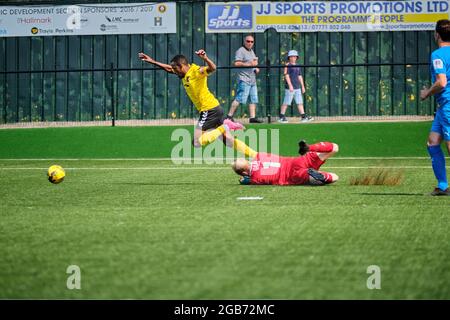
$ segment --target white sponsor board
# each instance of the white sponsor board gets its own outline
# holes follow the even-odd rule
[[[166,3],[138,3],[116,4],[84,4],[65,6],[0,6],[0,37],[47,36],[88,35],[133,34],[166,33],[176,33],[176,2]]]
[[[448,19],[450,14],[450,0],[406,0],[404,1],[303,1],[293,2],[232,2],[222,3],[212,2],[206,4],[205,18],[206,32],[210,33],[227,32],[263,32],[272,27],[279,32],[349,32],[372,31],[403,31],[434,30],[436,22],[441,19]]]

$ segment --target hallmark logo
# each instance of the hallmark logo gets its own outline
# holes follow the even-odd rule
[[[51,17],[48,17],[44,18],[17,18],[17,23],[20,24],[50,24],[52,23],[52,19]]]

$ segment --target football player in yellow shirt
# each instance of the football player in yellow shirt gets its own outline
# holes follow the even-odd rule
[[[204,66],[199,66],[193,63],[190,64],[186,57],[182,55],[177,55],[171,60],[170,64],[165,64],[157,61],[143,53],[139,53],[139,58],[143,61],[155,65],[169,73],[175,74],[181,79],[187,94],[200,114],[199,119],[194,131],[194,136],[193,145],[196,147],[204,146],[214,141],[221,136],[225,137],[224,142],[227,146],[231,147],[252,158],[256,153],[243,142],[235,138],[230,132],[234,130],[245,129],[243,125],[232,121],[228,119],[223,120],[223,111],[214,95],[209,90],[207,84],[207,77],[216,70],[216,66],[207,56],[205,50],[201,49],[194,53],[207,64]]]

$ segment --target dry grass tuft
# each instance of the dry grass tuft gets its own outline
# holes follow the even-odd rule
[[[350,178],[350,185],[379,185],[394,186],[402,184],[404,178],[404,174],[403,170],[383,169],[377,168],[375,169],[370,169],[360,174],[359,176]]]

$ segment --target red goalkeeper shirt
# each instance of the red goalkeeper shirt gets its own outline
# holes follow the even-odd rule
[[[276,155],[264,153],[258,153],[251,163],[250,174],[250,184],[287,185],[292,185],[307,184],[309,181],[308,168],[312,168],[318,170],[324,162],[319,159],[316,152],[310,152],[305,155],[300,157],[283,157]]]

